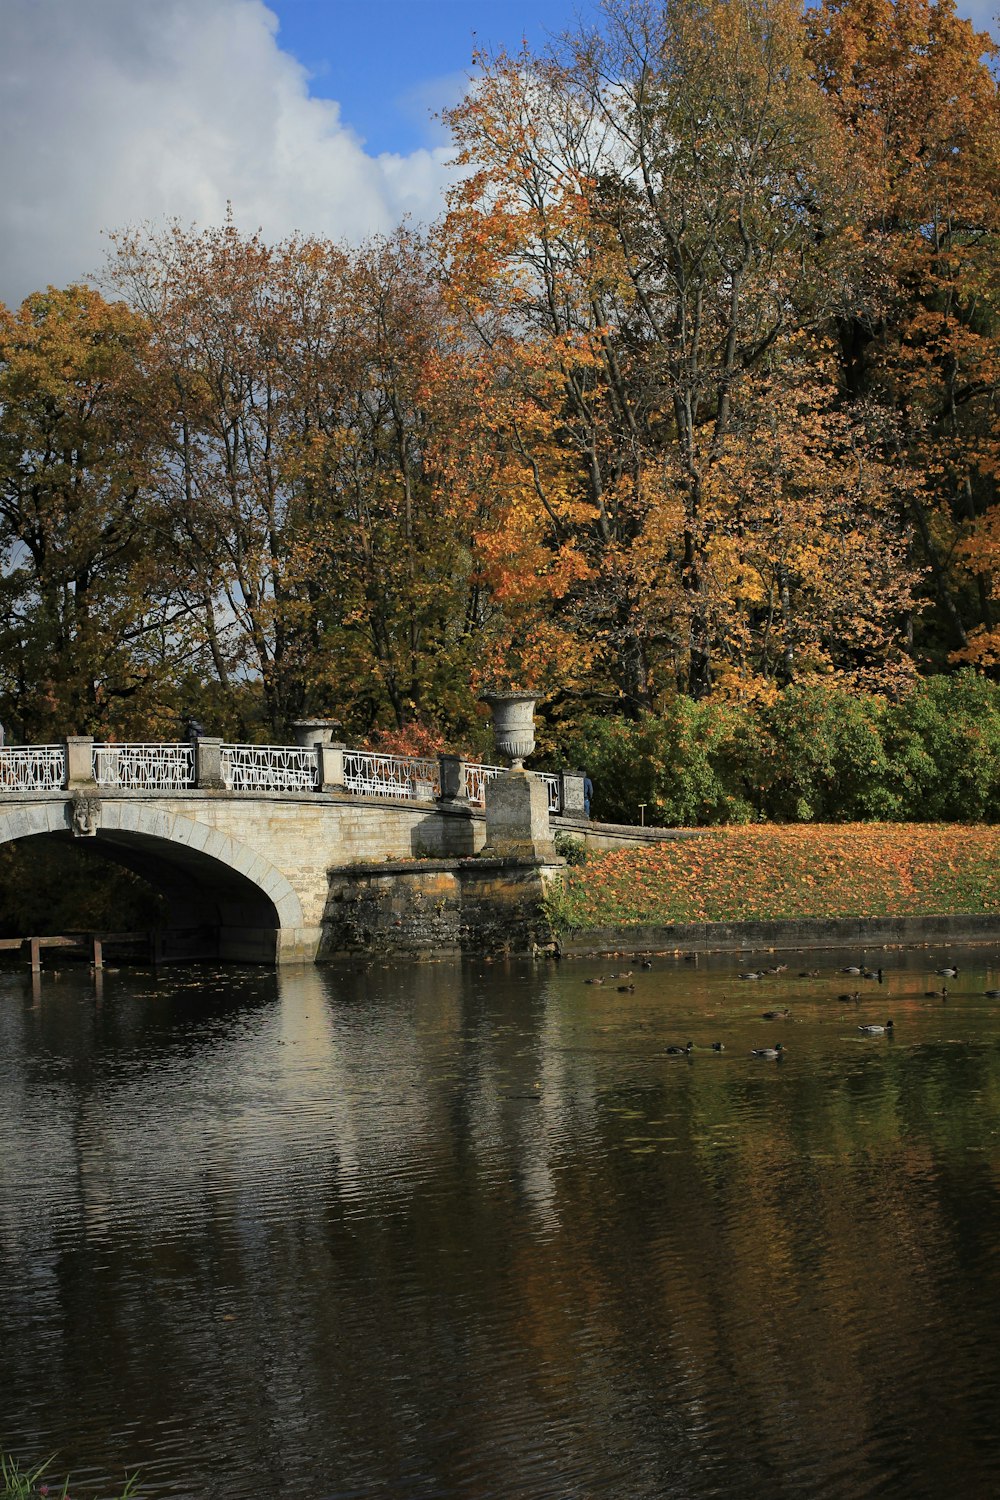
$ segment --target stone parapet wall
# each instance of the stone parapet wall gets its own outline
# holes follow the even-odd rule
[[[588,851],[602,853],[625,848],[643,847],[671,840],[686,840],[701,837],[708,830],[645,827],[589,822],[562,816],[554,816],[549,820],[553,835],[564,834],[583,843]]]

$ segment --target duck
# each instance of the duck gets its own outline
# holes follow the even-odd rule
[[[860,966],[846,966],[839,971],[842,973],[848,975],[861,976],[865,970]]]
[[[890,1019],[883,1025],[875,1023],[859,1025],[858,1028],[859,1032],[868,1035],[878,1035],[886,1033],[892,1034],[894,1027],[894,1022]]]
[[[780,1007],[763,1013],[763,1019],[771,1020],[780,1019],[786,1019],[790,1016],[790,1011],[788,1007]]]
[[[784,1048],[783,1043],[779,1042],[773,1047],[768,1047],[751,1049],[751,1055],[764,1059],[769,1059],[780,1060],[783,1054]]]
[[[671,1045],[666,1048],[667,1055],[685,1055],[690,1054],[694,1049],[694,1044],[690,1040],[685,1046]]]
[[[799,971],[798,978],[811,978],[820,977],[820,971],[816,970],[808,970],[806,971]]]
[[[879,967],[876,971],[866,968],[862,970],[861,977],[867,980],[874,980],[881,984],[883,981],[883,969]]]
[[[948,997],[948,991],[947,987],[943,986],[940,990],[933,990],[924,992],[924,998],[939,998],[945,1001]]]
[[[721,1052],[725,1050],[725,1043],[718,1041],[711,1042],[711,1050],[717,1052]]]
[[[860,992],[852,992],[838,995],[838,1000],[842,1002],[859,1003],[861,998]]]
[[[647,959],[643,959],[641,962],[641,968],[644,970],[651,970],[653,966],[651,960]]]
[[[1000,989],[997,989],[989,989],[984,992],[984,995],[989,998],[1000,998]]]
[[[960,969],[956,966],[945,966],[935,970],[935,973],[946,978],[953,978],[958,976]]]
[[[625,984],[616,986],[618,993],[630,993],[634,992],[635,988],[634,984]]]
[[[739,973],[738,978],[741,980],[751,981],[758,980],[762,977],[762,971],[747,971]]]
[[[604,985],[606,981],[602,976],[587,978],[584,982],[589,985]]]

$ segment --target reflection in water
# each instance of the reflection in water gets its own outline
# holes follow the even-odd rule
[[[0,974],[0,1315],[4,1332],[0,1441],[33,1458],[56,1450],[82,1496],[140,1467],[143,1495],[265,1500],[296,1489],[324,1497],[663,1497],[992,1495],[1000,1491],[997,1258],[1000,1103],[1000,1009],[981,993],[998,979],[981,952],[965,954],[947,1002],[926,997],[940,953],[885,954],[886,984],[864,983],[860,1005],[840,1000],[844,957],[824,956],[822,977],[739,983],[736,961],[658,962],[627,993],[582,982],[605,965],[435,965],[270,972],[192,970],[106,975],[100,996],[85,974]],[[896,1037],[864,1037],[857,1026],[893,1016]],[[749,1049],[784,1040],[780,1063],[751,1058]],[[761,1012],[784,1004],[788,1019],[763,1022]]]

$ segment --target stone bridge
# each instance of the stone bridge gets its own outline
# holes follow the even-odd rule
[[[141,875],[166,897],[168,913],[164,957],[212,957],[260,962],[311,962],[321,953],[331,871],[367,862],[469,857],[485,843],[484,786],[503,769],[446,756],[424,759],[371,754],[328,743],[292,746],[237,745],[202,736],[191,743],[119,744],[74,737],[58,745],[0,749],[0,842],[38,838],[54,841],[90,840],[96,852]],[[550,814],[559,823],[584,819],[582,775],[544,776]]]

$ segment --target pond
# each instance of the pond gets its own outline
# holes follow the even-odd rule
[[[141,1496],[275,1500],[279,1495],[522,1500],[698,1500],[702,1497],[992,1496],[1000,1492],[1000,1015],[998,954],[982,949],[752,955],[784,972],[740,981],[751,959],[458,963],[258,971],[231,969],[122,970],[97,980],[84,969],[0,971],[0,1446],[74,1476],[73,1497],[111,1493],[126,1469],[141,1471]],[[882,984],[839,972],[860,961],[884,969]],[[864,1035],[858,1026],[893,1019],[892,1034]],[[780,1061],[750,1053],[783,1042]]]

